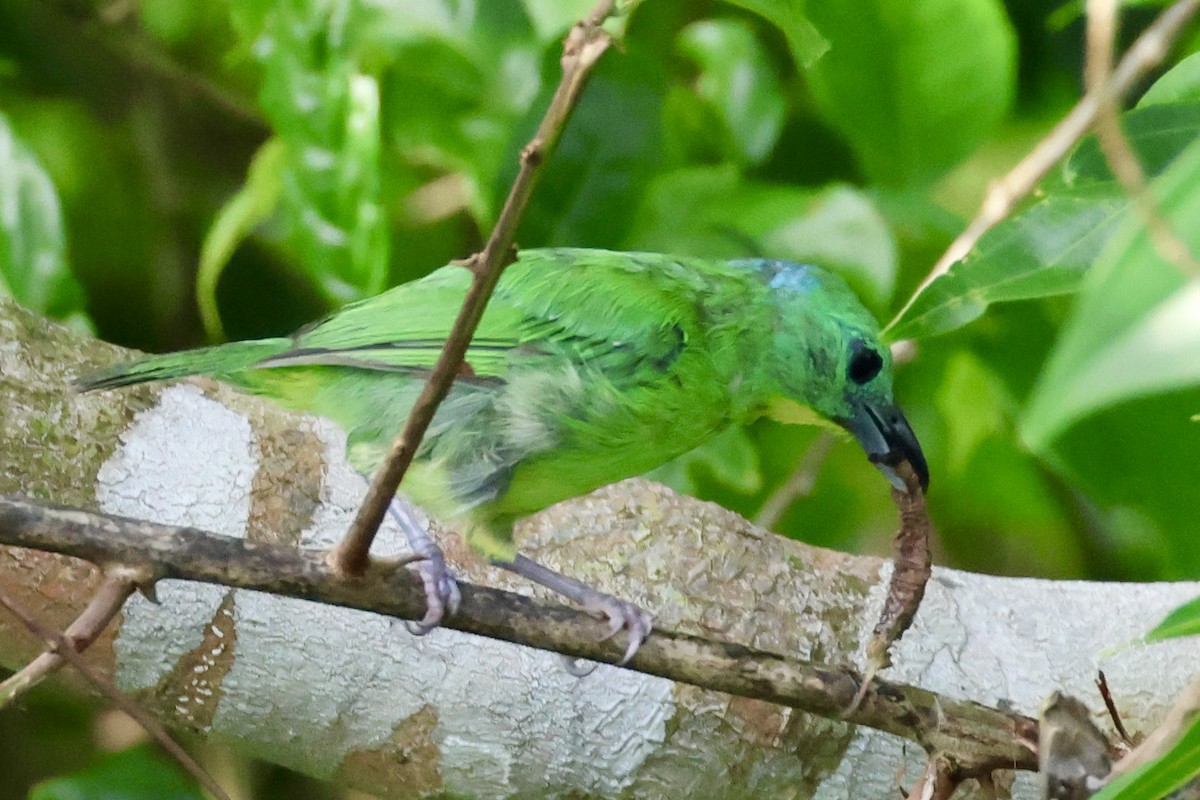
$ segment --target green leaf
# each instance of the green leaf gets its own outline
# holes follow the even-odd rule
[[[1007,112],[1015,92],[1016,40],[999,0],[914,0],[902,3],[885,0],[810,3],[806,8],[814,23],[831,42],[831,50],[806,73],[817,106],[823,116],[850,141],[865,172],[875,181],[892,185],[914,185],[932,181],[984,141]]]
[[[1200,774],[1200,717],[1197,717],[1179,740],[1160,758],[1119,777],[1092,796],[1091,800],[1162,800]]]
[[[0,297],[10,297],[33,311],[66,320],[74,326],[86,330],[90,327],[83,309],[84,301],[82,289],[71,272],[66,260],[66,248],[61,209],[58,193],[46,172],[32,152],[17,138],[6,117],[0,112]]]
[[[1047,451],[1054,440],[1080,419],[1122,402],[1200,385],[1200,278],[1186,279],[1177,267],[1162,260],[1139,218],[1131,215],[1111,240],[1085,284],[1084,293],[1036,387],[1021,424],[1023,439],[1036,450]],[[1193,224],[1200,216],[1200,143],[1195,143],[1151,186],[1165,220],[1193,253],[1200,252],[1200,227]]]
[[[1200,53],[1193,53],[1175,65],[1155,82],[1138,101],[1137,108],[1144,108],[1159,104],[1200,101]]]
[[[681,32],[678,39],[679,49],[701,68],[695,86],[696,92],[715,112],[729,142],[727,148],[738,162],[758,164],[769,155],[780,133],[786,112],[786,104],[780,83],[763,48],[748,25],[738,20],[695,22]]]
[[[809,18],[803,12],[804,4],[803,0],[725,0],[730,4],[744,9],[760,16],[780,30],[786,38],[795,63],[802,67],[810,67],[829,50],[829,43]]]
[[[988,232],[968,255],[927,287],[890,324],[886,332],[893,339],[925,337],[953,330],[980,317],[991,303],[1039,298],[1073,293],[1130,206],[1126,194],[1115,181],[1093,135],[1077,146],[1063,166],[1061,178],[1048,180],[1043,198]],[[1189,144],[1200,137],[1200,103],[1174,103],[1136,110],[1121,116],[1125,132],[1148,176],[1160,174]]]
[[[1151,177],[1161,173],[1187,146],[1200,137],[1200,102],[1184,102],[1156,105],[1136,109],[1121,115],[1122,128],[1146,175]],[[1080,187],[1089,182],[1113,183],[1115,179],[1094,134],[1082,141],[1069,157],[1061,170],[1063,183],[1069,187]]]
[[[385,289],[390,255],[386,216],[382,205],[381,166],[380,93],[377,81],[372,76],[357,74],[350,77],[345,127],[337,189],[341,217],[349,222],[349,259],[355,283],[366,296],[377,294]]]
[[[1200,634],[1200,597],[1180,606],[1172,611],[1152,630],[1145,637],[1146,642],[1155,642],[1175,638]]]
[[[1128,206],[1128,200],[1115,187],[1104,186],[1047,196],[987,233],[966,257],[952,266],[948,272],[934,280],[888,326],[885,332],[890,340],[925,337],[946,332],[962,326],[981,316],[991,303],[1054,296],[1074,292],[1111,235]]]
[[[197,301],[206,333],[210,341],[218,342],[226,340],[217,305],[216,289],[222,272],[240,243],[274,212],[278,203],[284,166],[284,145],[279,139],[274,138],[265,142],[256,154],[249,167],[245,184],[219,211],[202,244],[196,280]]]
[[[88,769],[70,776],[44,782],[35,787],[29,795],[29,800],[202,800],[203,796],[194,786],[191,780],[183,776],[176,767],[163,761],[146,746],[140,746],[104,756],[100,762]]]

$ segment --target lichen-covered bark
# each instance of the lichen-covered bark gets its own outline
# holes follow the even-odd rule
[[[160,606],[134,597],[114,634],[88,652],[164,719],[237,744],[245,751],[388,796],[571,797],[659,798],[664,796],[873,798],[897,796],[897,776],[908,765],[907,787],[919,772],[923,754],[910,743],[760,701],[737,698],[603,665],[582,680],[568,674],[556,655],[444,629],[418,639],[385,617],[242,590],[170,581],[159,586]],[[341,459],[341,438],[329,425],[286,414],[212,384],[72,396],[66,382],[77,371],[118,358],[115,349],[75,336],[0,301],[0,491],[263,541],[319,547],[335,542],[350,520],[364,483]],[[642,481],[631,481],[550,509],[520,529],[520,547],[550,565],[647,607],[661,626],[833,664],[857,661],[877,616],[887,572],[881,561],[808,548],[766,533],[724,510]],[[1100,651],[1134,637],[1166,609],[1200,591],[1195,585],[1119,586],[1015,580],[937,571],[925,602],[886,676],[989,705],[1006,702],[1029,714],[1052,689],[1064,689],[1101,708],[1090,688]],[[1193,647],[1164,644],[1153,657],[1129,648],[1102,661],[1128,725],[1145,729],[1200,663]],[[59,557],[0,547],[0,582],[53,624],[64,628],[94,587],[92,567]],[[441,537],[461,575],[468,580],[527,591],[517,580],[479,564],[450,533]],[[38,645],[0,614],[0,664],[13,669],[36,652]],[[404,550],[399,534],[388,527],[376,548],[381,555]],[[1017,797],[1032,797],[1030,781],[1018,782]]]

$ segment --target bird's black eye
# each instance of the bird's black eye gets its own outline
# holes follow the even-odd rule
[[[848,377],[856,384],[864,384],[875,378],[882,368],[883,361],[879,353],[860,342],[856,342],[850,361],[848,369]]]

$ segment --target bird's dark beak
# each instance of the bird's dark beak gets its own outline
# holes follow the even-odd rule
[[[919,479],[922,490],[927,490],[929,482],[928,466],[918,441],[903,413],[894,404],[863,401],[853,401],[851,419],[838,421],[853,434],[867,454],[870,459],[897,489],[904,490],[906,486],[893,469],[902,459],[908,461]]]

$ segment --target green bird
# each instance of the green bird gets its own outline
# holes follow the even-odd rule
[[[562,500],[651,469],[701,444],[729,426],[765,417],[788,423],[833,423],[848,430],[893,484],[903,487],[891,467],[905,458],[927,486],[929,473],[917,439],[893,400],[891,352],[878,339],[878,324],[841,278],[818,267],[770,259],[727,261],[655,254],[576,249],[524,250],[505,272],[480,322],[458,377],[434,418],[401,489],[438,519],[455,522],[476,553],[609,618],[611,634],[628,630],[627,662],[650,631],[650,619],[641,609],[519,556],[510,536],[516,520]],[[466,269],[450,264],[425,277],[352,304],[286,338],[249,341],[145,358],[78,381],[88,391],[203,373],[294,408],[333,419],[348,432],[348,460],[365,475],[377,469],[412,407],[454,323],[472,276]],[[429,609],[418,630],[427,632],[458,604],[458,591],[439,550],[404,504],[397,501],[391,508],[419,559],[414,566],[424,582]]]

